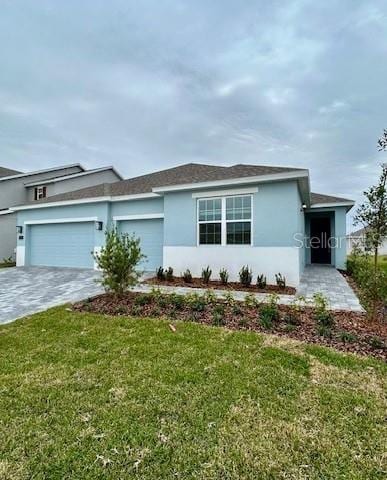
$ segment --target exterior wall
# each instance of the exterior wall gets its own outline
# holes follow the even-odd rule
[[[99,221],[103,221],[103,231],[94,230],[94,251],[98,251],[104,243],[104,231],[110,224],[110,205],[106,202],[100,203],[75,205],[69,206],[41,208],[33,210],[22,210],[17,213],[17,225],[23,226],[23,236],[18,236],[17,245],[17,266],[29,265],[30,252],[29,251],[29,227],[28,222],[53,222],[58,221],[67,222],[71,220],[80,220],[83,218],[94,218]]]
[[[259,273],[266,273],[269,282],[275,282],[274,274],[280,272],[286,276],[289,284],[298,285],[303,263],[303,250],[297,247],[296,234],[303,230],[302,216],[300,212],[301,204],[296,181],[274,183],[259,184],[257,193],[253,193],[253,246],[237,246],[198,246],[197,241],[197,199],[192,197],[192,192],[167,193],[164,198],[164,267],[172,266],[179,273],[188,267],[194,275],[199,275],[202,268],[208,265],[213,269],[215,277],[220,268],[228,268],[231,280],[236,280],[241,266],[248,264],[253,270],[254,277]],[[231,189],[225,195],[234,193]],[[200,192],[205,194],[205,190]]]
[[[47,192],[47,196],[51,196],[76,190],[94,185],[105,183],[112,183],[120,180],[120,178],[115,174],[113,170],[105,170],[107,171],[96,172],[66,180],[59,181],[54,183],[48,183],[46,186]],[[28,188],[28,201],[34,201],[34,192],[36,187],[32,186]],[[45,185],[44,180],[41,185]]]
[[[350,254],[353,250],[355,246],[357,246],[364,250],[364,246],[365,240],[364,236],[347,236],[347,253]],[[387,255],[387,240],[385,240],[379,248],[377,252],[381,255]]]
[[[7,180],[0,180],[0,209],[7,208],[25,203],[28,199],[25,184],[34,181],[46,180],[60,175],[67,175],[81,172],[83,170],[79,167],[74,165],[74,167],[58,169],[57,170],[44,173],[35,174]]]
[[[151,214],[162,214],[164,211],[164,201],[163,197],[150,199],[136,200],[117,202],[111,202],[111,212],[112,218],[118,216],[132,215]]]
[[[16,213],[11,214],[6,214],[0,215],[0,263],[3,259],[11,257],[15,258],[16,236]]]

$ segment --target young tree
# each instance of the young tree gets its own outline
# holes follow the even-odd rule
[[[129,287],[135,285],[140,277],[141,273],[137,268],[141,260],[145,258],[141,251],[140,244],[140,239],[126,234],[120,234],[117,229],[107,230],[105,237],[105,245],[98,254],[94,254],[95,261],[102,272],[102,276],[101,283],[107,291],[112,291],[118,295],[122,295]]]
[[[387,236],[387,164],[383,164],[381,174],[377,185],[371,187],[364,193],[366,200],[357,210],[354,218],[355,224],[361,224],[365,227],[366,235],[366,245],[374,252],[374,264],[375,270],[377,269],[378,255],[379,248]],[[384,135],[378,142],[381,150],[387,150],[387,130],[385,130]]]

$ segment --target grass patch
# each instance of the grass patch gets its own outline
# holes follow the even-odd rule
[[[74,313],[58,307],[0,328],[0,479],[50,478],[105,479],[125,478],[230,479],[255,479],[294,478],[323,479],[386,478],[383,463],[385,428],[387,366],[381,362],[337,353],[321,347],[308,346],[289,339],[278,341],[274,337],[248,332],[232,332],[222,328],[177,322],[175,333],[169,327],[170,321]]]

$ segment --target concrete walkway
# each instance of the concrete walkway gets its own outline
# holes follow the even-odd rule
[[[279,303],[283,305],[289,305],[295,300],[296,296],[304,296],[306,300],[305,304],[310,305],[313,301],[313,295],[317,293],[322,293],[328,300],[330,310],[341,310],[357,312],[364,312],[357,297],[345,279],[335,268],[326,266],[306,266],[301,282],[296,295],[279,295]],[[207,289],[184,287],[160,286],[160,290],[165,293],[175,293],[184,295],[192,293],[204,294]],[[152,286],[141,284],[133,290],[143,293],[152,291]],[[266,302],[271,295],[261,293],[252,293],[259,302]],[[248,293],[233,290],[232,295],[237,300],[243,301]],[[228,292],[224,290],[212,290],[215,295],[220,299]]]
[[[305,267],[297,293],[311,300],[315,293],[322,293],[328,300],[333,310],[342,310],[360,312],[364,312],[358,298],[344,277],[334,267],[323,265],[310,265]]]
[[[41,267],[33,267],[31,268],[8,268],[0,269],[0,324],[8,323],[18,318],[45,310],[51,307],[69,302],[73,302],[102,293],[103,289],[94,281],[101,275],[93,270],[65,268]]]

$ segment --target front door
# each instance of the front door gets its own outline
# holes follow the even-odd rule
[[[329,217],[316,217],[311,219],[310,224],[311,252],[311,264],[331,264],[331,250],[330,246],[331,228],[331,222]]]

